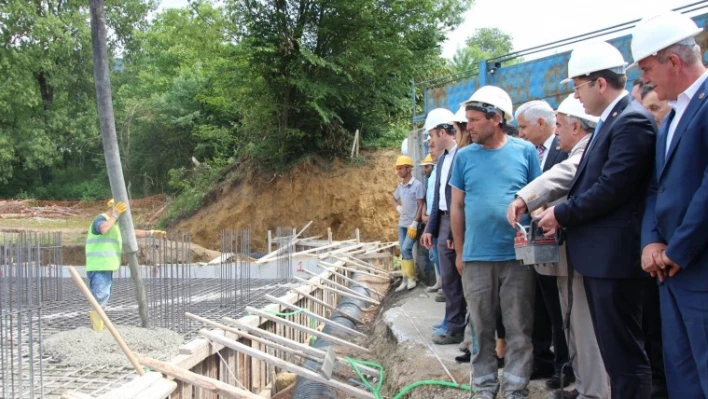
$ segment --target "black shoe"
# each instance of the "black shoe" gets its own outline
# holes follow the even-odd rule
[[[668,393],[666,385],[666,381],[660,381],[654,380],[652,382],[651,399],[668,399]]]
[[[530,378],[531,380],[542,379],[549,379],[553,376],[554,372],[552,368],[538,368],[534,367],[531,374]]]
[[[561,388],[561,373],[554,373],[554,375],[547,379],[545,383],[548,388],[553,389],[557,389]],[[566,387],[576,380],[573,374],[564,374],[563,380],[563,384],[562,388]]]
[[[558,390],[553,392],[553,398],[556,399],[575,399],[579,397],[579,392],[576,390],[568,391],[562,390]]]
[[[463,354],[455,357],[455,361],[459,363],[469,363],[471,360],[471,353],[469,350],[465,350]]]

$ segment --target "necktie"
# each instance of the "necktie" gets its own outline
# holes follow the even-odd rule
[[[589,143],[585,151],[586,152],[587,152],[591,149],[596,138],[601,129],[603,123],[603,119],[599,119],[593,134],[592,135]]]
[[[539,164],[542,165],[543,163],[543,156],[545,152],[545,148],[544,145],[541,145],[537,147],[538,156]]]

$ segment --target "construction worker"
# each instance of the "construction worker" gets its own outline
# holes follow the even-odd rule
[[[438,108],[430,111],[426,118],[424,128],[430,135],[435,148],[441,152],[436,169],[436,185],[434,193],[434,199],[429,222],[421,241],[427,248],[432,248],[435,238],[437,243],[443,292],[446,306],[445,315],[445,325],[441,326],[433,331],[432,342],[439,345],[459,344],[464,340],[465,320],[467,311],[463,293],[461,277],[454,265],[455,254],[450,227],[450,220],[449,205],[452,197],[449,182],[453,161],[457,152],[457,147],[454,137],[455,130],[452,122],[456,116],[450,111],[443,108]]]
[[[435,275],[437,281],[437,270],[436,270],[429,250],[422,245],[420,239],[429,219],[426,212],[427,206],[427,190],[432,172],[433,172],[435,164],[431,154],[429,154],[418,164],[422,169],[425,183],[424,184],[426,196],[424,199],[425,206],[422,213],[421,223],[419,223],[416,246],[413,248],[416,248],[419,263],[420,273],[427,277],[431,272]]]
[[[611,394],[612,399],[648,399],[651,394],[651,371],[645,351],[641,322],[641,316],[646,276],[639,267],[640,259],[639,236],[641,221],[639,214],[644,207],[644,199],[653,166],[653,151],[656,134],[656,124],[652,115],[638,102],[633,100],[626,88],[625,62],[621,53],[609,43],[596,41],[573,50],[568,63],[568,78],[563,82],[573,82],[575,95],[582,103],[587,114],[599,117],[598,123],[582,158],[568,193],[568,199],[543,211],[539,216],[539,226],[548,232],[564,228],[570,266],[582,275],[594,329],[605,367],[610,378]]]
[[[107,202],[108,208],[106,212],[96,216],[88,230],[88,234],[85,248],[86,258],[86,270],[90,289],[94,297],[101,307],[105,309],[111,294],[113,277],[113,272],[117,270],[121,264],[122,238],[118,219],[127,209],[127,205],[123,202],[116,202],[112,199]],[[167,232],[160,230],[135,230],[136,238],[151,236],[165,238]],[[92,327],[95,331],[100,331],[104,328],[102,320],[95,311],[91,310],[89,314]]]
[[[398,176],[401,180],[392,197],[393,205],[400,214],[398,226],[399,245],[401,252],[401,261],[402,281],[400,285],[395,291],[399,292],[405,289],[411,290],[416,287],[416,271],[412,251],[424,208],[425,189],[422,183],[412,176],[413,162],[409,156],[400,155],[397,160],[395,166]]]
[[[473,381],[476,399],[495,399],[500,387],[498,379],[498,362],[495,355],[497,311],[500,305],[507,339],[503,380],[501,388],[504,399],[523,399],[528,397],[527,387],[532,370],[533,348],[531,341],[535,287],[535,278],[532,270],[520,265],[516,258],[513,245],[516,230],[507,223],[506,208],[516,192],[541,174],[541,170],[536,149],[526,141],[506,135],[501,126],[513,121],[513,108],[511,99],[505,91],[495,86],[483,86],[473,93],[465,105],[468,129],[474,144],[459,150],[454,164],[450,183],[452,187],[451,217],[453,240],[457,256],[456,266],[463,279],[463,286],[473,325],[476,331],[479,351],[472,357]]]
[[[560,262],[556,264],[545,264],[535,267],[540,272],[557,276],[556,289],[560,299],[560,310],[567,323],[569,307],[572,307],[570,314],[570,328],[568,334],[568,348],[573,361],[572,367],[563,367],[573,372],[576,382],[574,391],[554,391],[552,398],[609,398],[609,379],[605,371],[589,312],[588,303],[581,273],[568,270],[565,246],[560,246]],[[556,133],[558,149],[569,154],[568,158],[556,164],[518,192],[515,199],[506,210],[509,223],[513,226],[521,220],[521,216],[527,212],[531,213],[565,199],[591,135],[599,118],[586,114],[579,100],[571,93],[559,106],[556,113],[557,125]],[[549,388],[555,389],[566,385],[564,379],[563,383],[547,384]],[[572,300],[569,296],[568,280],[572,278]]]
[[[632,34],[631,49],[635,64],[639,65],[645,84],[652,84],[659,100],[668,100],[673,109],[663,122],[657,139],[654,156],[655,162],[643,220],[641,239],[642,251],[642,268],[653,276],[658,277],[665,372],[669,398],[708,398],[708,228],[708,213],[705,209],[708,198],[708,159],[706,155],[708,139],[708,71],[702,63],[703,50],[696,44],[696,36],[704,31],[688,16],[675,12],[667,12],[645,19],[636,25]]]

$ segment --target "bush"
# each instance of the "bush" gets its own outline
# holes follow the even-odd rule
[[[160,219],[157,224],[161,228],[173,224],[182,219],[190,216],[199,208],[209,191],[211,187],[219,178],[220,174],[218,168],[213,168],[207,164],[202,164],[192,169],[187,169],[183,167],[177,169],[173,169],[168,172],[169,178],[169,186],[179,193],[169,206],[169,209],[165,216]]]

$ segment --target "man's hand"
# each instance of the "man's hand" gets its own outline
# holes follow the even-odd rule
[[[454,249],[454,244],[453,240],[449,240],[449,238],[446,242],[447,244],[447,248],[450,250],[454,250],[455,248]]]
[[[678,273],[681,269],[681,267],[667,256],[664,249],[661,253],[662,262],[666,266],[662,267],[668,277],[672,277]]]
[[[522,216],[527,210],[527,206],[521,198],[517,198],[508,206],[507,213],[507,219],[510,224],[514,226],[520,221]]]
[[[417,236],[418,222],[415,221],[408,227],[407,232],[408,237],[414,240],[416,237]]]
[[[555,217],[554,211],[554,207],[549,208],[538,216],[542,219],[538,223],[539,226],[543,228],[545,232],[549,232],[553,229],[557,229],[561,227],[561,226]]]
[[[113,216],[117,219],[124,213],[125,213],[127,209],[127,205],[123,202],[121,201],[116,203],[113,207]]]
[[[464,263],[462,259],[462,254],[459,254],[459,252],[456,256],[456,260],[455,265],[458,272],[461,277],[463,273]]]
[[[642,269],[653,277],[658,277],[663,282],[664,275],[662,253],[666,249],[667,245],[663,243],[651,243],[642,248],[641,259]]]
[[[433,243],[432,238],[432,234],[430,233],[424,233],[421,237],[421,244],[429,250],[432,249]]]
[[[397,205],[395,209],[396,209],[396,210],[400,215],[402,212],[402,207],[401,205]]]

